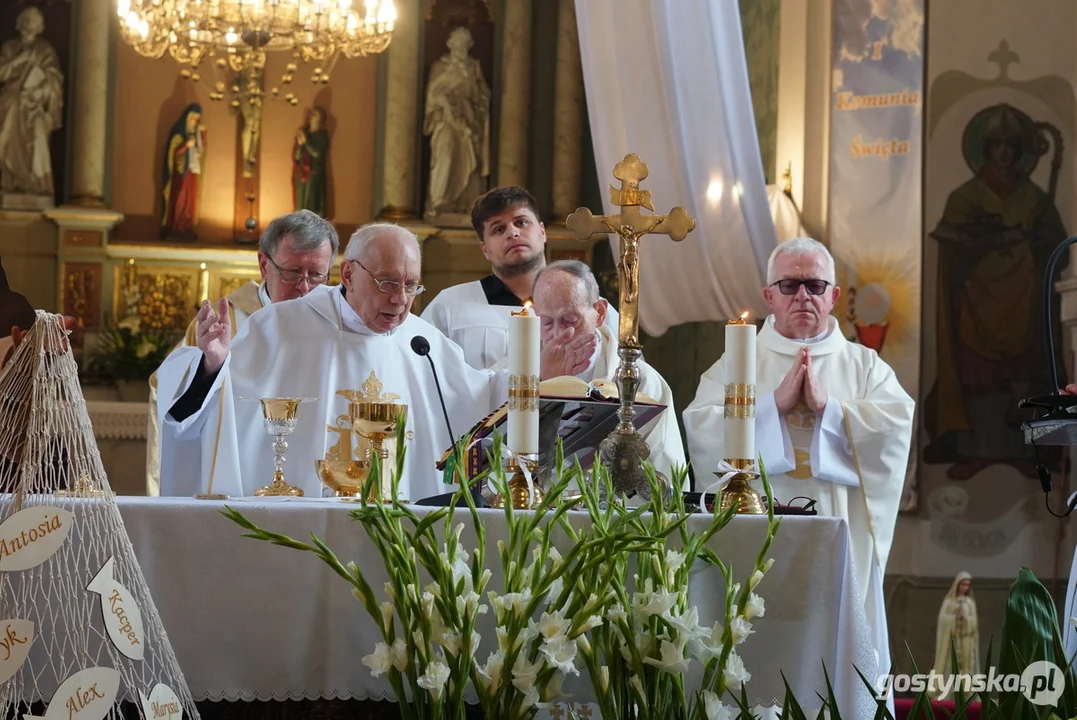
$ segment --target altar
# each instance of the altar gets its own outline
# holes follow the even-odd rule
[[[372,651],[379,633],[346,584],[314,556],[240,537],[243,530],[219,513],[228,504],[260,526],[305,541],[313,531],[345,562],[357,561],[379,597],[386,577],[381,558],[360,524],[347,515],[352,506],[333,499],[238,498],[225,502],[187,499],[117,497],[120,511],[156,606],[195,700],[231,702],[329,700],[394,700],[388,681],[372,677],[360,659]],[[766,613],[754,622],[755,631],[738,649],[752,677],[747,686],[752,704],[776,705],[784,695],[782,672],[805,708],[819,704],[815,693],[825,694],[824,666],[846,717],[869,717],[874,706],[855,669],[874,681],[878,672],[867,619],[852,572],[847,524],[836,517],[785,517],[770,550],[775,564],[757,590],[766,601]],[[738,578],[750,569],[767,530],[766,516],[738,516],[710,542]],[[723,602],[724,582],[718,570],[698,564],[689,591],[704,624],[713,623]],[[508,537],[502,511],[481,510],[493,569],[497,541]],[[571,676],[564,687],[578,705],[589,694],[588,678]],[[493,628],[478,624],[483,658],[494,639]],[[708,522],[709,515],[691,518],[689,532]],[[466,548],[475,545],[469,528],[462,536]],[[490,587],[496,591],[502,581],[496,568]],[[586,513],[573,513],[573,522],[586,522]],[[456,511],[468,529],[467,510]],[[415,507],[420,516],[430,509]]]

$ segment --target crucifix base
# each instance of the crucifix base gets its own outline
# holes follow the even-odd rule
[[[612,485],[615,493],[628,497],[638,495],[645,500],[651,499],[651,487],[643,467],[650,454],[650,448],[636,429],[633,420],[635,415],[634,402],[640,383],[641,375],[637,363],[643,352],[639,347],[621,346],[618,351],[621,361],[617,369],[615,378],[621,406],[618,412],[619,424],[599,445],[600,459],[610,472]],[[668,496],[670,490],[668,480],[659,473],[658,478],[664,495]]]

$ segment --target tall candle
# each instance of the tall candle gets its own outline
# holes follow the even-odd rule
[[[539,402],[541,323],[540,318],[530,310],[530,303],[526,303],[521,312],[511,312],[509,326],[509,377],[508,448],[520,455],[537,455],[539,451]]]
[[[745,312],[739,319],[729,321],[725,329],[725,381],[724,458],[731,461],[740,460],[756,462],[755,431],[756,338],[756,325],[745,322],[749,313]]]

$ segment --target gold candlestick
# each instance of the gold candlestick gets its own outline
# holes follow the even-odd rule
[[[362,438],[369,440],[371,444],[370,454],[379,457],[380,478],[377,488],[379,496],[367,498],[371,502],[391,503],[393,499],[392,494],[392,477],[394,470],[390,465],[386,441],[395,435],[400,424],[406,423],[407,405],[401,403],[387,402],[356,401],[349,404],[349,416],[353,432]]]
[[[537,506],[542,500],[544,493],[539,480],[539,464],[537,456],[524,456],[512,455],[504,463],[506,473],[511,475],[508,485],[508,499],[513,509],[531,509]],[[506,498],[499,493],[491,501],[491,506],[495,508],[504,508]],[[531,493],[529,490],[526,477],[520,465],[520,460],[522,460],[531,476]]]
[[[749,484],[751,480],[760,477],[759,473],[750,470],[755,464],[749,459],[726,459],[728,463],[741,471],[733,476],[721,492],[720,511],[725,511],[731,507],[736,507],[737,514],[765,514],[767,510],[761,496]],[[714,473],[720,476],[722,473]]]

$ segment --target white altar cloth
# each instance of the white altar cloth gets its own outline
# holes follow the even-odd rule
[[[324,499],[236,499],[226,502],[173,498],[117,497],[121,513],[158,610],[192,694],[198,700],[394,699],[388,681],[372,677],[360,660],[380,638],[373,623],[350,593],[350,586],[313,555],[241,537],[243,529],[218,513],[227,503],[261,527],[308,542],[313,531],[345,562],[356,561],[379,596],[386,578],[381,559],[359,523],[347,515],[355,505]],[[847,526],[841,518],[785,517],[770,550],[775,563],[757,591],[766,599],[766,614],[754,621],[755,632],[738,649],[752,678],[747,687],[753,703],[776,704],[784,695],[780,670],[805,707],[817,707],[816,693],[825,694],[824,663],[846,717],[871,717],[870,697],[856,674],[854,663],[873,682],[877,672],[865,613],[853,580]],[[712,539],[712,546],[733,569],[737,581],[745,582],[766,532],[766,517],[738,516]],[[721,572],[698,563],[689,589],[705,626],[719,619],[723,588]],[[482,510],[488,541],[487,562],[493,573],[489,589],[500,589],[496,542],[507,538],[502,511]],[[586,669],[582,678],[570,677],[564,685],[578,703],[587,689]],[[456,521],[465,523],[464,547],[475,546],[466,509],[457,511]],[[481,629],[480,658],[484,659],[495,638],[491,628]],[[710,519],[700,515],[689,522],[696,529]]]

